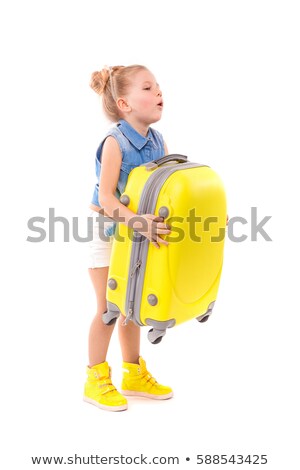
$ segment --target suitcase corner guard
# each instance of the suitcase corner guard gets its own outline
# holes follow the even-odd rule
[[[148,325],[149,326],[154,326],[149,331],[147,336],[149,341],[153,344],[158,344],[166,333],[166,329],[174,326],[176,322],[175,319],[171,319],[166,321],[158,321],[151,319],[147,318],[144,323]]]
[[[113,325],[116,321],[120,314],[121,313],[117,305],[108,301],[107,302],[107,308],[106,312],[103,313],[102,316],[103,323],[107,325]]]

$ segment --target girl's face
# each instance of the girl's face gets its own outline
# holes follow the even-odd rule
[[[148,70],[140,70],[132,77],[131,84],[126,95],[126,100],[130,108],[130,114],[132,118],[146,125],[149,125],[160,120],[162,115],[163,105],[162,93],[158,84],[153,74]]]

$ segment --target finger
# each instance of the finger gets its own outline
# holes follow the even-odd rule
[[[171,228],[165,224],[160,223],[156,224],[152,223],[151,228],[151,233],[153,234],[157,233],[166,234],[170,234],[171,232]]]
[[[168,242],[162,238],[161,237],[157,237],[157,242],[158,242],[166,246],[169,245],[169,242]]]
[[[159,228],[171,230],[171,226],[167,224],[163,223],[159,222],[161,223],[157,223],[157,227]]]
[[[146,214],[146,216],[147,218],[152,220],[153,221],[157,219],[161,219],[153,214]]]
[[[159,249],[160,248],[158,243],[154,241],[151,241],[151,242],[155,247]]]

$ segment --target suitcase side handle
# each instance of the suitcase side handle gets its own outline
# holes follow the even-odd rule
[[[178,154],[171,154],[162,157],[158,159],[146,163],[141,165],[146,167],[147,171],[150,171],[160,166],[165,163],[172,161],[176,161],[179,163],[185,163],[188,161],[187,156]]]

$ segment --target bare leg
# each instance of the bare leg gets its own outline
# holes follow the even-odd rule
[[[138,364],[140,362],[138,361],[140,354],[140,327],[136,325],[131,321],[125,326],[123,325],[124,317],[120,316],[118,323],[118,330],[123,360],[125,362],[134,363]]]
[[[89,366],[91,367],[95,365],[106,361],[106,357],[109,344],[114,327],[114,325],[109,326],[104,324],[102,320],[102,314],[107,310],[106,297],[106,289],[109,266],[105,267],[99,268],[89,268],[89,273],[95,290],[97,301],[97,312],[90,327],[89,338]]]

